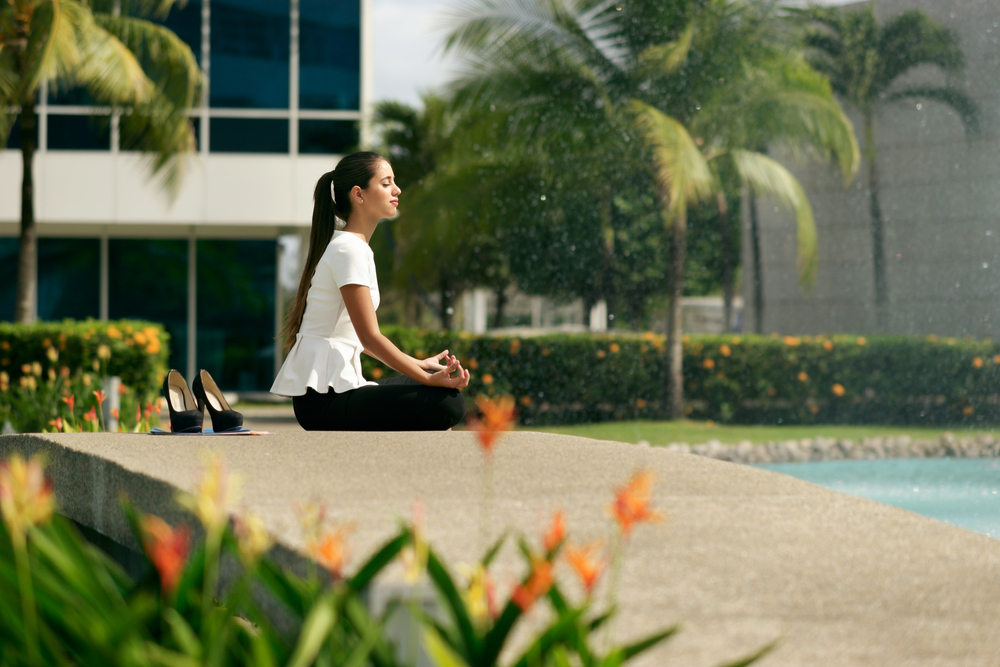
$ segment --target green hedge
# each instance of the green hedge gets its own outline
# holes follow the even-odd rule
[[[49,428],[49,420],[59,416],[79,419],[94,403],[92,391],[100,388],[100,377],[119,376],[127,389],[121,400],[123,421],[133,420],[136,407],[156,398],[167,369],[169,336],[160,324],[142,321],[125,320],[108,322],[66,320],[28,325],[0,323],[0,418],[9,419],[17,431],[34,432]],[[62,396],[75,395],[74,415],[68,415]]]
[[[692,418],[732,423],[805,424],[811,423],[968,424],[1000,423],[1000,347],[990,341],[928,337],[877,336],[777,337],[731,336],[685,336],[684,361],[687,413]],[[524,424],[552,424],[663,417],[666,339],[661,335],[549,335],[535,338],[481,337],[398,328],[385,332],[403,349],[419,357],[450,348],[474,374],[467,394],[513,394],[519,400],[520,418]],[[366,372],[370,378],[392,372],[366,356]]]

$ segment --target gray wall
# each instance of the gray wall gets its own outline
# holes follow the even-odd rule
[[[1000,337],[1000,61],[1000,3],[996,0],[875,0],[880,20],[908,9],[919,9],[958,33],[967,63],[964,76],[952,83],[974,98],[981,113],[981,133],[968,142],[958,116],[938,103],[903,102],[882,106],[875,124],[882,207],[886,231],[886,251],[891,333]],[[864,165],[846,190],[839,175],[830,167],[783,159],[807,189],[817,222],[820,264],[815,288],[808,294],[799,289],[795,265],[796,242],[792,215],[766,200],[759,201],[764,279],[764,332],[811,334],[840,332],[863,333],[876,331],[867,174]],[[743,249],[744,291],[747,305],[745,330],[754,331],[750,244],[745,224]],[[911,72],[905,84],[944,84],[944,74],[930,68]],[[859,141],[864,141],[859,116],[852,115]]]

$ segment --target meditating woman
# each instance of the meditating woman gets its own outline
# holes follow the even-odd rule
[[[356,430],[360,431],[447,430],[463,419],[466,403],[460,389],[468,385],[470,374],[448,350],[421,361],[402,352],[380,332],[376,314],[380,299],[373,253],[368,244],[380,220],[395,217],[400,191],[389,163],[377,153],[361,152],[344,157],[333,171],[323,175],[316,184],[311,232],[306,263],[283,335],[288,353],[270,392],[292,397],[296,419],[305,430]],[[361,357],[363,351],[402,374],[373,383],[362,377]]]

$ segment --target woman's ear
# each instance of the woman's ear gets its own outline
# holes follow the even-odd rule
[[[352,196],[357,202],[362,203],[364,202],[362,188],[361,190],[360,186],[355,185],[350,192]]]

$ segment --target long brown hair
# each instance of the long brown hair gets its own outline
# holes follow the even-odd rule
[[[357,152],[343,158],[334,170],[321,176],[314,189],[314,206],[307,258],[296,294],[284,328],[279,335],[284,339],[284,348],[286,352],[294,343],[300,328],[305,310],[308,291],[317,266],[335,231],[337,218],[346,221],[351,213],[350,193],[355,184],[365,190],[382,162],[388,162],[380,155],[373,152]],[[334,185],[335,203],[331,194],[331,181]]]

